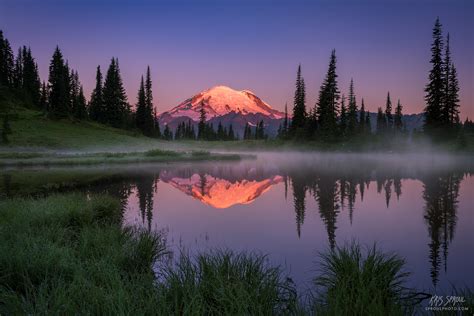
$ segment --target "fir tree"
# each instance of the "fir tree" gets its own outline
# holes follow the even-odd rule
[[[0,85],[6,86],[8,87],[12,87],[14,83],[14,73],[15,65],[13,52],[8,39],[4,38],[2,31],[0,29]]]
[[[378,108],[377,117],[377,124],[376,131],[378,135],[382,135],[385,134],[387,126],[387,123],[385,115],[381,107]]]
[[[153,114],[154,112],[153,98],[152,87],[152,82],[151,78],[150,67],[148,66],[147,68],[145,84],[145,105],[146,103],[145,111],[145,129],[144,134],[148,136],[152,136],[154,133],[154,124],[155,126],[154,119],[155,119]]]
[[[366,117],[364,100],[362,97],[361,102],[361,106],[359,114],[359,129],[362,134],[363,134],[366,132],[365,125],[366,127],[365,119]]]
[[[447,35],[445,52],[444,56],[443,67],[444,91],[442,103],[442,107],[440,117],[441,123],[447,128],[450,124],[450,104],[449,106],[450,100],[450,81],[451,77],[450,75],[452,63],[451,61],[450,42],[450,37],[449,32]]]
[[[457,76],[457,71],[455,65],[451,64],[449,76],[450,76],[449,83],[448,93],[447,98],[447,105],[448,123],[450,127],[459,123],[460,122],[459,117],[459,106],[460,108],[459,101],[459,84]]]
[[[356,101],[356,95],[355,95],[353,79],[351,79],[349,91],[349,97],[348,118],[348,131],[349,135],[353,136],[357,131],[357,110],[358,112]]]
[[[118,61],[116,58],[112,58],[106,77],[103,90],[104,110],[104,121],[108,124],[115,127],[126,127],[128,116],[130,111],[122,81]]]
[[[347,126],[347,112],[345,104],[345,97],[343,94],[341,98],[340,113],[340,124],[341,134],[344,135],[346,134]]]
[[[23,86],[23,81],[22,83],[23,77],[23,51],[21,47],[18,50],[18,52],[15,60],[13,78],[13,84],[12,86],[20,90]]]
[[[316,112],[318,119],[318,125],[324,138],[330,137],[334,134],[336,130],[338,110],[339,91],[337,82],[336,65],[336,55],[334,49],[331,54],[328,70],[324,81],[320,89],[318,101],[316,108]]]
[[[166,127],[165,128],[163,134],[163,139],[166,140],[171,140],[173,139],[173,135],[170,129],[168,124],[164,126]]]
[[[287,103],[285,103],[285,114],[283,123],[282,132],[284,138],[286,138],[288,134],[289,128],[289,123],[288,114]]]
[[[41,88],[40,97],[40,101],[39,105],[43,112],[47,113],[48,111],[48,98],[49,92],[46,83],[43,81]]]
[[[443,74],[443,63],[442,56],[443,44],[441,24],[437,17],[433,31],[433,42],[431,48],[431,58],[430,62],[432,66],[429,75],[429,81],[425,89],[426,94],[425,97],[426,104],[425,111],[425,121],[424,126],[426,131],[431,133],[432,132],[439,127],[442,121],[442,112],[445,87],[444,89],[445,81]]]
[[[207,138],[206,127],[206,114],[204,104],[205,103],[201,101],[200,112],[200,119],[198,125],[198,138],[199,140],[203,140]]]
[[[69,93],[68,95],[69,77],[68,70],[66,66],[61,52],[58,46],[56,48],[52,58],[49,69],[49,89],[50,93],[49,98],[49,116],[53,118],[63,118],[68,117],[70,109],[69,106]]]
[[[87,119],[88,114],[87,111],[86,100],[84,94],[83,87],[84,86],[80,85],[79,90],[76,101],[75,113],[74,114],[76,119],[83,120]]]
[[[402,108],[403,108],[400,102],[400,99],[398,99],[398,100],[395,112],[394,121],[394,125],[395,131],[400,132],[402,131],[403,124],[402,119]]]
[[[92,92],[89,105],[89,114],[91,119],[98,122],[105,123],[105,116],[104,118],[105,113],[103,97],[103,79],[101,71],[100,66],[97,66],[96,75],[96,84],[94,89]]]
[[[39,107],[40,99],[40,88],[41,84],[37,64],[32,56],[31,49],[23,45],[22,52],[22,60],[23,64],[21,68],[22,68],[22,79],[21,81],[22,85],[21,87],[26,95],[35,107]]]
[[[365,121],[365,129],[367,133],[368,134],[372,134],[372,130],[370,116],[370,112],[367,111]]]
[[[236,139],[234,133],[233,127],[231,123],[229,126],[228,139],[233,141],[234,140]]]
[[[142,75],[137,97],[136,112],[135,116],[136,124],[137,128],[141,130],[144,134],[147,130],[146,123],[146,113],[147,109],[144,82],[143,76]]]
[[[393,127],[393,122],[392,109],[392,105],[389,91],[387,94],[385,113],[385,117],[387,122],[387,130],[391,130]]]
[[[305,88],[304,80],[301,73],[301,64],[298,67],[297,73],[296,86],[294,98],[293,116],[291,124],[291,129],[294,133],[294,131],[305,126],[306,115],[307,115],[306,111]]]

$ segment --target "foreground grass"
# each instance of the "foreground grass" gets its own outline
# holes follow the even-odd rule
[[[411,313],[417,298],[422,298],[422,294],[415,293],[403,286],[409,274],[403,270],[405,264],[404,260],[395,255],[389,255],[379,251],[374,247],[369,249],[364,253],[359,244],[353,243],[321,254],[321,273],[314,281],[318,292],[314,295],[313,308],[316,314],[335,315],[346,315],[350,314],[361,315],[403,315],[407,313]]]

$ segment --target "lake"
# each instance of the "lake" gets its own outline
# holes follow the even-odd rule
[[[250,251],[267,254],[270,263],[281,265],[302,291],[310,287],[311,280],[318,274],[318,253],[356,240],[369,247],[375,243],[385,251],[395,253],[406,259],[406,269],[412,272],[408,284],[422,290],[432,290],[445,293],[453,286],[474,288],[474,229],[474,169],[471,157],[457,159],[443,155],[347,154],[261,153],[257,158],[235,162],[204,162],[115,166],[6,169],[0,171],[1,198],[26,195],[41,196],[56,192],[83,191],[90,193],[107,193],[120,199],[125,211],[125,223],[164,232],[175,258],[183,251],[192,253],[218,248]]]

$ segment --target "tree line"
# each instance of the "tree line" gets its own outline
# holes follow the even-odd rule
[[[360,104],[357,102],[353,78],[351,80],[347,97],[339,91],[338,82],[338,76],[336,71],[337,61],[335,49],[333,50],[330,57],[328,69],[323,82],[319,90],[318,99],[314,107],[308,109],[306,103],[306,88],[302,72],[301,64],[298,66],[296,79],[292,118],[290,122],[287,117],[287,110],[285,106],[285,118],[278,131],[278,138],[285,139],[334,141],[341,140],[350,140],[358,137],[377,136],[381,137],[406,134],[402,118],[403,107],[399,98],[394,110],[391,97],[388,91],[385,107],[378,107],[376,119],[376,129],[372,130],[370,119],[370,113],[366,110],[363,97]],[[424,132],[430,136],[449,135],[456,135],[459,131],[461,126],[459,118],[459,83],[456,68],[452,60],[448,33],[445,46],[442,35],[441,24],[438,17],[433,30],[432,56],[430,62],[432,66],[429,75],[429,81],[425,89],[426,106],[424,110]]]
[[[70,67],[68,62],[64,57],[59,47],[55,48],[49,66],[48,80],[41,82],[36,61],[32,54],[30,47],[21,46],[15,58],[9,42],[0,30],[0,86],[21,95],[22,99],[28,104],[44,112],[48,118],[55,119],[90,120],[115,127],[128,129],[137,128],[145,135],[152,137],[161,137],[160,131],[153,102],[152,84],[150,67],[147,67],[146,78],[142,76],[134,111],[128,102],[120,71],[118,58],[112,58],[104,79],[99,65],[97,69],[95,87],[87,103],[78,72]],[[6,113],[4,117],[8,120]]]

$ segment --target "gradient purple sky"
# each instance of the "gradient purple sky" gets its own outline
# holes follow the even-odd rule
[[[276,109],[282,110],[286,101],[292,105],[297,64],[301,63],[307,87],[307,104],[312,107],[325,74],[331,49],[336,48],[340,88],[346,95],[350,79],[354,78],[358,103],[363,96],[369,111],[376,111],[378,106],[384,106],[387,91],[391,92],[393,104],[400,97],[405,113],[419,113],[424,107],[424,90],[429,68],[431,33],[434,21],[439,15],[445,33],[450,32],[453,58],[458,70],[461,87],[461,118],[474,118],[473,100],[474,88],[474,1],[462,0],[440,1],[436,0],[300,1],[262,0],[152,1],[0,0],[0,27],[15,49],[20,45],[30,45],[38,63],[42,79],[47,79],[48,65],[55,46],[59,45],[72,68],[77,69],[88,97],[94,85],[95,69],[99,63],[105,72],[112,56],[118,57],[129,100],[134,105],[141,75],[150,64],[153,79],[155,104],[159,112],[167,110],[200,91],[221,84],[240,90],[250,89]]]

